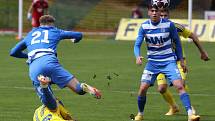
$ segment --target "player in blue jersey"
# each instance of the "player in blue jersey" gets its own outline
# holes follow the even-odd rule
[[[54,26],[55,18],[50,15],[45,15],[40,18],[40,26],[31,30],[23,40],[22,40],[11,50],[10,55],[14,57],[21,58],[28,58],[27,63],[28,61],[29,67],[29,75],[35,89],[42,103],[51,111],[56,111],[58,107],[56,101],[56,99],[51,89],[51,84],[55,84],[61,88],[67,87],[78,94],[82,95],[87,92],[99,99],[102,97],[100,91],[95,88],[90,86],[85,83],[80,83],[75,76],[70,73],[61,66],[57,58],[57,46],[61,39],[74,39],[74,43],[79,42],[82,38],[82,33],[78,32],[71,31],[67,31],[59,29]],[[27,53],[23,50],[27,49]]]
[[[165,75],[161,74],[160,73],[157,77],[158,90],[162,95],[162,96],[167,103],[169,104],[170,108],[168,112],[164,115],[173,115],[179,112],[179,107],[176,102],[174,98],[171,93],[171,92],[167,87],[167,82],[165,78]],[[206,51],[200,43],[198,38],[196,34],[187,29],[183,26],[181,24],[175,23],[175,26],[180,37],[188,38],[192,39],[194,43],[198,49],[200,54],[201,59],[205,61],[209,61],[210,60],[208,55]],[[177,63],[183,82],[184,80],[184,85],[187,92],[188,92],[189,89],[187,84],[186,81],[186,77],[187,73],[184,73],[180,66],[180,63]],[[167,8],[161,10],[161,18],[164,18],[168,19],[169,17],[169,9]],[[186,60],[185,53],[183,53],[183,55],[185,63],[186,65]],[[197,113],[196,112],[194,108],[193,109],[193,114]],[[183,47],[182,48],[184,51]]]
[[[160,73],[164,74],[167,78],[170,84],[174,84],[173,85],[177,90],[179,92],[180,98],[187,112],[189,121],[198,121],[200,118],[200,116],[192,114],[192,110],[189,96],[185,91],[178,67],[177,68],[176,60],[179,60],[184,71],[186,71],[186,67],[184,63],[181,45],[180,40],[175,27],[174,23],[169,20],[160,18],[160,12],[157,6],[148,5],[148,14],[150,19],[141,24],[136,41],[134,47],[134,53],[136,57],[136,64],[141,65],[143,60],[143,58],[140,53],[140,48],[145,37],[147,48],[147,54],[148,62],[147,62],[141,78],[141,83],[139,89],[137,102],[139,111],[135,118],[136,121],[140,121],[143,120],[144,110],[145,105],[146,101],[146,94],[149,87],[153,85],[156,79],[158,74]],[[173,50],[173,41],[176,45],[176,51]]]

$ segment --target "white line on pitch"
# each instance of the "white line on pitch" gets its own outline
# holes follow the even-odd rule
[[[8,87],[10,86],[0,86],[0,89],[15,89],[30,90],[34,90],[34,88],[32,87],[26,87],[12,86]],[[104,90],[104,92],[120,93],[124,93],[127,94],[125,93],[133,94],[137,94],[137,92],[135,91],[124,91],[110,90]],[[189,93],[189,95],[195,96],[210,97],[215,97],[215,95],[213,94],[207,94],[193,93]],[[147,94],[154,95],[160,95],[160,93],[156,92],[147,92]],[[54,88],[53,90],[60,90],[62,89],[58,89]],[[179,95],[177,93],[173,93],[173,95]]]

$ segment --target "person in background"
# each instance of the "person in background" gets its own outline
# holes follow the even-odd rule
[[[136,7],[132,9],[131,15],[131,19],[132,18],[136,19],[143,18],[143,16],[139,6],[136,6]]]
[[[48,14],[48,0],[33,0],[28,10],[27,17],[28,20],[31,21],[32,27],[39,27],[40,25],[39,20],[41,16]]]

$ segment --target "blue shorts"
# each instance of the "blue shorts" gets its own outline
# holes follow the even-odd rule
[[[182,79],[178,68],[176,62],[176,61],[165,62],[164,64],[156,63],[158,62],[153,62],[149,61],[146,65],[141,78],[141,82],[145,82],[150,85],[154,85],[154,83],[158,75],[159,74],[161,73],[165,75],[167,79],[169,84],[173,84],[171,83],[175,80],[180,80]]]
[[[40,75],[47,76],[51,78],[51,82],[59,86],[57,87],[64,88],[68,83],[74,76],[66,70],[60,65],[56,56],[54,55],[45,55],[41,57],[34,60],[29,66],[29,75],[32,81],[34,86],[39,84],[39,80],[36,78]]]

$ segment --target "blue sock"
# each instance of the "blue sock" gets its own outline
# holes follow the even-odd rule
[[[87,92],[83,91],[83,90],[80,83],[79,82],[76,86],[76,90],[75,88],[76,93],[78,93],[79,95],[83,95]]]
[[[187,112],[190,108],[191,110],[191,105],[189,95],[186,93],[184,93],[180,95],[180,98]]]
[[[55,110],[57,108],[57,104],[55,99],[50,89],[48,88],[41,88],[41,91],[43,94],[41,97],[42,102],[45,104],[46,107],[47,105],[48,109],[53,110]]]
[[[138,96],[137,100],[138,104],[138,108],[140,113],[143,113],[144,111],[145,104],[146,102],[146,96]]]

